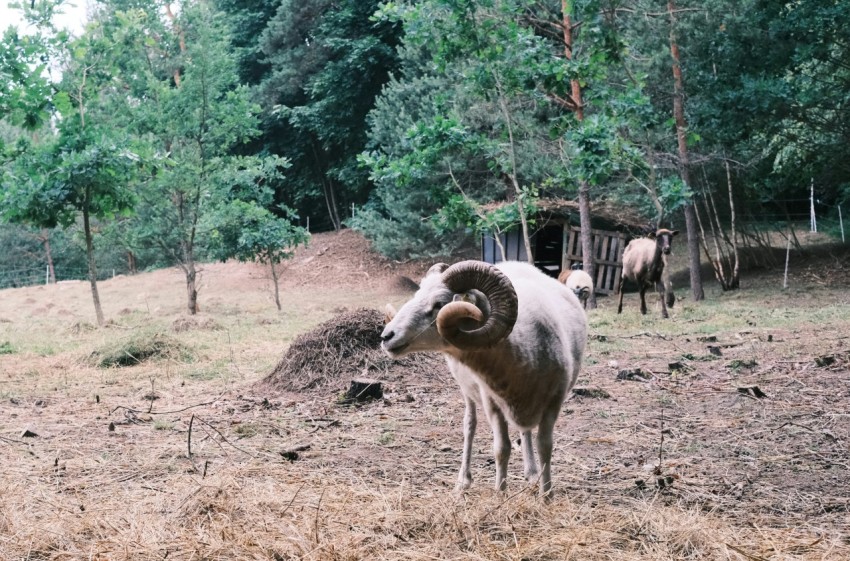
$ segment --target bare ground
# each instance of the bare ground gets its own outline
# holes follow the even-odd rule
[[[346,406],[339,398],[353,373],[349,370],[301,392],[262,382],[298,338],[358,309],[402,300],[429,263],[392,263],[371,254],[358,236],[347,231],[341,235],[320,235],[285,268],[283,314],[269,309],[268,275],[258,266],[229,263],[205,267],[200,318],[183,317],[179,272],[161,271],[102,283],[111,328],[92,329],[85,284],[0,291],[0,350],[6,341],[11,352],[0,354],[0,559],[528,559],[622,559],[837,560],[850,558],[850,452],[850,354],[848,253],[832,247],[795,255],[786,291],[781,267],[749,268],[741,291],[723,294],[709,286],[706,302],[693,304],[682,289],[669,321],[637,314],[636,295],[626,294],[627,309],[618,317],[607,298],[590,315],[591,333],[584,372],[557,425],[553,471],[556,494],[550,503],[542,502],[522,479],[517,450],[512,460],[508,493],[494,492],[489,429],[480,425],[474,453],[474,487],[462,496],[452,493],[460,456],[462,403],[440,359],[399,373],[383,362],[367,373],[386,381],[385,400]],[[193,350],[193,359],[165,359],[126,368],[97,369],[87,361],[91,352],[154,324]]]

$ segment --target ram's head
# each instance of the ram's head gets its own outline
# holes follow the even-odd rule
[[[382,347],[387,354],[394,357],[417,351],[479,350],[494,346],[510,334],[517,319],[517,296],[509,279],[496,267],[480,261],[464,261],[450,267],[442,263],[432,266],[422,280],[419,291],[397,312],[388,306],[387,313],[388,322],[382,333]]]

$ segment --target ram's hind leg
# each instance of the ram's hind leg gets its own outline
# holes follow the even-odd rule
[[[645,297],[647,286],[642,284],[640,290],[641,312],[643,315],[647,315],[647,309]]]
[[[525,479],[530,482],[535,481],[539,475],[537,464],[534,453],[534,449],[532,437],[532,432],[530,430],[521,432],[521,449],[523,460]]]
[[[472,477],[470,468],[473,440],[477,424],[477,415],[475,402],[471,399],[465,397],[465,403],[466,407],[463,422],[463,432],[464,438],[460,470],[456,487],[458,491],[466,489],[470,487],[472,483]]]
[[[544,414],[538,429],[537,439],[538,451],[540,458],[541,467],[540,484],[540,495],[546,498],[550,497],[552,488],[551,477],[551,461],[553,449],[553,430],[560,408],[560,400],[557,404],[553,404]]]
[[[624,276],[621,275],[618,285],[619,300],[618,305],[618,309],[617,313],[619,314],[622,312],[623,298]]]
[[[507,469],[511,448],[507,421],[502,413],[489,398],[485,397],[483,406],[493,433],[493,448],[496,467],[496,473],[495,488],[501,491],[505,490],[507,485]]]

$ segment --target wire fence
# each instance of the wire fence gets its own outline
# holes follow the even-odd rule
[[[48,284],[50,280],[48,267],[44,265],[11,270],[0,270],[0,289],[22,287],[43,284]],[[58,282],[69,280],[88,280],[88,270],[84,268],[55,268],[55,280]],[[115,276],[115,270],[106,271],[100,270],[97,276],[98,280],[105,280]]]

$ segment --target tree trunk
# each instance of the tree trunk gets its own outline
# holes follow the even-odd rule
[[[323,194],[330,219],[335,231],[339,232],[341,229],[341,221],[339,214],[335,191],[332,181],[328,177],[324,158],[320,157],[319,148],[317,148],[316,139],[311,139],[310,143],[313,154],[314,160],[321,176],[321,185]]]
[[[593,248],[590,203],[590,187],[587,181],[580,181],[578,195],[580,226],[580,236],[582,251],[582,268],[596,283],[596,274]],[[562,0],[563,33],[565,57],[568,61],[573,59],[573,48],[572,25],[570,11],[567,0]],[[583,121],[584,115],[583,111],[581,85],[574,78],[571,82],[571,101],[574,106],[574,114],[579,122]],[[592,290],[586,303],[586,309],[595,309],[597,305],[595,294],[595,290]]]
[[[97,272],[94,257],[94,252],[88,204],[90,193],[88,187],[86,190],[86,199],[83,206],[83,219],[85,240],[88,265],[88,273],[93,301],[95,309],[97,322],[99,326],[104,326],[104,319],[97,286]]]
[[[725,166],[727,181],[730,210],[731,236],[731,240],[733,255],[733,262],[730,285],[732,290],[740,287],[739,272],[739,257],[737,236],[736,227],[736,218],[734,201],[733,196],[733,189],[729,164],[728,160],[725,160]]]
[[[501,240],[500,235],[501,237],[501,232],[494,232],[494,240],[496,244],[499,249],[502,261],[507,261],[506,251],[504,245]]]
[[[137,267],[135,255],[132,251],[127,251],[128,269],[128,273],[134,276],[137,272]]]
[[[166,2],[165,5],[166,14],[174,28],[175,33],[177,34],[179,47],[181,54],[185,54],[186,50],[185,35],[184,31],[178,27],[175,16],[172,10],[170,2]],[[179,66],[173,70],[173,77],[175,85],[178,89],[181,85],[181,77],[180,68]]]
[[[673,0],[668,0],[668,9],[671,21],[670,34],[670,43],[674,81],[673,108],[678,145],[680,177],[686,186],[690,187],[688,150],[686,140],[686,123],[684,115],[684,93],[679,51],[676,35],[675,13],[675,4]],[[684,208],[685,219],[687,234],[687,241],[691,290],[694,301],[699,301],[704,298],[704,294],[701,277],[700,246],[698,226],[693,202],[689,202]]]
[[[190,315],[196,315],[198,311],[198,303],[197,301],[198,293],[196,285],[197,272],[194,265],[194,262],[190,262],[186,266],[187,307],[188,311]]]
[[[322,182],[325,186],[325,195],[330,217],[336,232],[340,231],[342,226],[338,208],[338,204],[336,196],[336,190],[334,187],[334,181],[326,179]]]
[[[649,176],[646,188],[649,194],[656,212],[655,229],[656,231],[661,228],[664,216],[664,209],[658,194],[656,166],[655,157],[655,153],[651,145],[647,143],[647,152],[649,168]]]
[[[198,301],[198,292],[196,284],[197,276],[197,272],[194,260],[193,250],[190,244],[185,240],[181,242],[182,258],[181,266],[183,269],[186,277],[187,299],[187,310],[190,315],[195,315],[199,312]]]
[[[521,188],[518,182],[517,175],[516,157],[515,148],[511,118],[498,76],[496,76],[496,83],[499,95],[499,104],[506,122],[509,140],[509,151],[511,166],[511,173],[507,174],[513,187],[517,197],[517,204],[520,217],[523,239],[527,255],[527,260],[529,264],[534,265],[534,256],[530,241],[529,226],[522,194]]]
[[[42,239],[44,247],[48,270],[48,284],[55,284],[56,282],[55,270],[50,242],[50,232],[46,229],[42,229]]]
[[[584,271],[588,273],[596,286],[596,276],[593,245],[591,221],[589,186],[586,181],[581,181],[579,189],[579,208],[581,232],[580,234],[582,250],[582,266]],[[592,290],[586,302],[586,309],[595,309],[597,306],[595,295],[595,290]]]
[[[276,264],[274,259],[270,256],[269,261],[272,277],[274,285],[274,297],[276,306],[279,312],[282,310],[279,294],[279,280],[275,266]]]

